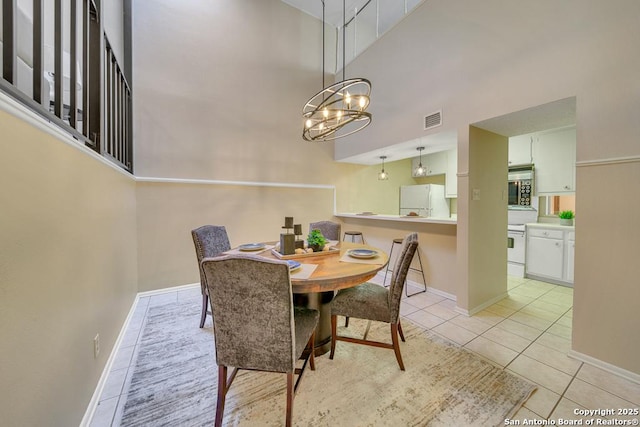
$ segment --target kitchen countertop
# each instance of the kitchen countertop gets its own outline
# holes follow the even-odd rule
[[[543,223],[537,222],[539,223],[527,223],[526,225],[527,227],[546,228],[560,229],[562,230],[573,231],[575,230],[575,226],[569,226],[561,225],[558,223]]]
[[[389,221],[409,222],[416,223],[447,224],[445,225],[457,225],[457,218],[455,217],[446,218],[426,217],[414,217],[395,215],[383,214],[339,213],[334,215],[338,217],[364,219],[368,220]]]

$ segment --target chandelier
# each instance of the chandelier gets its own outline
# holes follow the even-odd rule
[[[343,0],[343,47],[342,51],[343,55],[342,73],[343,80],[327,87],[324,86],[324,36],[325,14],[325,4],[322,0],[322,6],[323,74],[323,90],[314,95],[303,107],[303,139],[310,141],[331,141],[355,133],[370,124],[372,115],[366,111],[370,101],[371,84],[369,80],[362,78],[345,79],[345,73],[346,66],[345,57],[346,33],[345,0]]]

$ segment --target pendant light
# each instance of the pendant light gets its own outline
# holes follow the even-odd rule
[[[420,154],[419,163],[418,167],[415,169],[413,175],[417,177],[421,177],[426,175],[426,168],[422,166],[421,156],[421,152],[426,148],[424,147],[417,147],[417,151],[418,150]]]
[[[325,1],[322,0],[322,8],[323,82],[324,89],[312,97],[303,108],[303,139],[310,141],[330,141],[350,135],[364,128],[370,124],[372,117],[371,113],[366,111],[370,101],[371,84],[369,80],[362,78],[345,79],[346,63],[345,59],[346,39],[346,17],[345,0],[343,0],[343,59],[342,76],[343,80],[324,88],[324,49]]]
[[[388,157],[386,156],[380,156],[380,158],[382,161],[382,166],[381,170],[378,174],[378,180],[387,180],[389,179],[389,175],[386,171],[385,173],[384,164],[384,160]]]

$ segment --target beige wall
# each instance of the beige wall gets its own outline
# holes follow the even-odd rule
[[[634,175],[627,168],[637,167],[640,153],[637,137],[640,133],[640,93],[637,76],[640,72],[640,54],[631,41],[640,38],[637,18],[640,14],[640,2],[628,0],[609,2],[579,0],[522,2],[505,2],[498,0],[453,2],[438,0],[423,3],[399,25],[386,34],[348,66],[347,75],[361,75],[373,81],[372,104],[373,124],[343,143],[336,144],[336,159],[341,159],[423,136],[422,116],[443,109],[443,126],[429,132],[458,131],[458,280],[461,286],[475,281],[467,267],[481,242],[473,242],[471,198],[472,174],[471,143],[464,134],[470,124],[566,98],[576,96],[577,161],[597,164],[613,158],[629,158],[634,166],[612,163],[602,170],[611,176],[597,181],[597,187],[587,186],[591,170],[581,167],[577,173],[576,272],[574,306],[577,313],[573,326],[574,350],[629,371],[640,373],[640,340],[624,337],[630,325],[638,325],[640,317],[628,284],[638,282],[637,251],[615,251],[615,260],[603,266],[602,248],[628,247],[627,231],[635,226],[635,221],[616,220],[609,222],[597,245],[586,244],[601,215],[599,207],[604,193],[628,187]],[[609,294],[621,295],[618,308],[608,304],[602,306],[595,296],[603,287],[603,271],[612,274],[605,280]],[[640,211],[640,197],[630,197],[626,191],[614,200],[624,200],[621,205],[608,206],[610,213],[622,206],[629,212]],[[599,330],[591,328],[593,322],[582,322],[588,313],[595,313],[600,325]],[[601,329],[609,331],[603,346]]]
[[[135,0],[133,4],[133,49],[136,176],[318,184],[331,184],[340,166],[333,163],[333,143],[310,143],[302,140],[302,107],[322,86],[322,42],[320,22],[280,1],[225,0],[212,2],[188,2]]]
[[[41,426],[48,425],[79,425],[137,291],[136,217],[135,184],[133,178],[117,171],[98,160],[6,112],[0,107],[0,201],[0,343],[0,410],[3,425]],[[93,339],[99,332],[101,351],[98,358],[94,360]],[[5,96],[0,94],[0,106],[4,106]]]
[[[348,191],[335,193],[336,184],[350,189],[367,167],[333,162],[334,142],[310,143],[302,140],[302,107],[309,98],[322,88],[322,49],[321,26],[318,21],[278,0],[261,1],[237,0],[189,3],[139,1],[133,1],[134,41],[134,94],[136,177],[216,180],[224,183],[195,184],[156,182],[141,182],[138,187],[138,225],[140,290],[156,289],[199,281],[190,230],[204,224],[217,224],[226,226],[232,244],[278,239],[285,216],[293,216],[306,233],[309,222],[332,218],[336,204],[342,207],[358,204],[357,195]],[[329,42],[327,48],[329,57],[334,42]]]
[[[397,161],[385,162],[385,170],[389,175],[389,179],[384,181],[378,180],[378,174],[381,170],[381,164],[370,166],[351,165],[349,173],[344,173],[336,180],[337,192],[337,213],[357,213],[367,211],[383,214],[399,215],[399,186],[417,184],[411,176],[411,159],[406,159]]]
[[[284,216],[293,216],[295,224],[302,224],[303,233],[306,238],[310,222],[333,219],[334,188],[313,188],[273,187],[253,185],[187,184],[175,184],[140,182],[137,187],[138,221],[139,292],[199,282],[199,276],[194,247],[190,231],[202,225],[209,224],[225,226],[232,246],[253,242],[278,240],[284,224]]]
[[[468,215],[463,217],[459,216],[457,220],[469,222],[468,241],[468,268],[469,280],[468,284],[460,283],[458,294],[468,294],[458,302],[458,306],[473,313],[485,307],[488,303],[505,296],[507,291],[507,255],[506,240],[507,204],[506,194],[507,188],[508,150],[508,138],[472,126],[469,130],[469,174],[468,178],[469,196],[465,201],[468,205]],[[467,244],[462,244],[463,251]]]
[[[576,200],[576,245],[572,349],[578,352],[640,374],[640,341],[638,333],[640,329],[640,311],[637,306],[640,299],[640,264],[637,259],[640,254],[640,228],[638,224],[638,214],[640,207],[638,192],[631,183],[640,183],[640,158],[636,157],[635,161],[617,164],[582,164],[577,169],[578,186],[594,197],[578,196]]]
[[[419,237],[419,251],[428,288],[449,297],[455,298],[457,290],[456,281],[456,224],[449,224],[417,223],[419,222],[378,220],[374,218],[363,218],[341,217],[343,230],[354,230],[362,232],[367,244],[377,247],[389,253],[393,239],[398,238],[404,238],[408,233],[417,232]],[[408,279],[421,285],[423,280],[419,273],[410,270]],[[392,267],[400,248],[397,244],[390,260]],[[412,263],[412,268],[419,268],[419,262],[417,254]]]

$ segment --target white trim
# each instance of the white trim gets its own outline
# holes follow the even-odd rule
[[[96,410],[109,375],[113,366],[118,351],[129,326],[131,320],[139,302],[140,294],[138,293],[135,297],[126,319],[121,329],[103,370],[87,408],[83,417],[80,423],[80,427],[88,427],[91,423]]]
[[[440,296],[452,301],[457,302],[457,297],[454,295],[433,287],[429,286],[427,286],[427,292],[433,294]],[[423,285],[418,282],[410,281],[407,282],[410,283],[414,286],[417,287],[422,287]]]
[[[0,109],[17,118],[60,140],[64,143],[99,161],[119,173],[131,179],[134,179],[133,175],[108,160],[103,156],[84,145],[56,125],[36,114],[26,107],[4,93],[0,92]]]
[[[594,160],[576,161],[576,167],[587,167],[591,166],[612,165],[628,163],[633,163],[640,162],[640,156],[628,156],[626,157],[622,157],[603,159]]]
[[[54,137],[97,160],[123,175],[138,182],[174,183],[181,184],[231,185],[244,186],[274,187],[285,188],[304,188],[327,189],[334,191],[334,213],[335,211],[335,185],[319,184],[291,183],[266,182],[254,181],[235,181],[180,178],[148,177],[141,177],[133,175],[105,158],[105,157],[85,146],[75,139],[68,133],[44,118],[36,114],[28,108],[4,93],[0,92],[0,109]]]
[[[219,180],[197,179],[172,178],[154,177],[140,177],[136,176],[135,178],[136,182],[158,183],[169,184],[185,184],[208,185],[229,185],[253,187],[291,188],[320,189],[332,190],[333,194],[333,215],[337,217],[337,198],[335,185],[308,184],[300,183],[287,183],[269,182],[247,181],[233,181]]]
[[[469,176],[469,172],[467,171],[463,171],[465,172],[459,172],[456,174],[458,178],[459,177],[467,177]]]
[[[469,317],[474,315],[488,307],[509,296],[508,292],[506,292],[493,298],[487,301],[480,305],[475,307],[470,310],[464,309],[456,305],[455,311]]]
[[[139,298],[165,294],[167,293],[183,291],[184,290],[188,290],[192,288],[200,288],[200,282],[190,284],[180,285],[168,288],[165,288],[148,291],[139,292],[137,295]]]
[[[219,180],[197,179],[172,178],[154,177],[140,177],[136,176],[135,179],[138,182],[167,183],[184,184],[224,185],[250,186],[296,188],[310,188],[335,190],[335,185],[306,184],[302,183],[284,183],[272,182],[250,181],[233,181]]]
[[[568,351],[568,356],[581,361],[628,380],[637,384],[640,384],[640,374],[635,373],[616,366],[611,364],[573,350]]]
[[[200,288],[200,282],[196,283],[182,285],[150,291],[140,292],[136,294],[128,315],[122,327],[107,361],[89,404],[81,422],[79,427],[86,427],[90,426],[94,416],[107,380],[112,368],[114,361],[122,343],[125,334],[129,326],[131,319],[137,308],[140,298],[188,290],[192,288]]]

